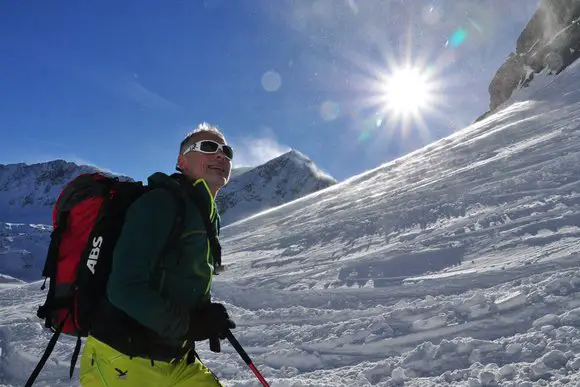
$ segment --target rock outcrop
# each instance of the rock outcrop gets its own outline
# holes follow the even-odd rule
[[[478,120],[483,118],[510,98],[514,90],[527,86],[532,79],[540,72],[544,72],[549,75],[558,74],[580,56],[580,0],[541,0],[538,8],[517,39],[515,53],[510,53],[491,81],[489,87],[490,100],[489,111],[483,114]]]

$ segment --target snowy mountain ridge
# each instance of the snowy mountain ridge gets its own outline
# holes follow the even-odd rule
[[[321,170],[307,156],[294,149],[288,152],[233,178],[217,195],[216,200],[222,220],[222,224],[226,225],[242,219],[248,216],[292,201],[299,198],[326,188],[336,184],[336,180]]]
[[[110,173],[92,166],[82,165],[60,159],[52,161],[33,164],[24,164],[24,163],[0,165],[0,221],[11,222],[43,223],[50,224],[52,209],[60,192],[65,184],[80,173],[92,173],[98,171],[108,174]]]
[[[229,183],[220,192],[216,200],[224,224],[272,207],[279,205],[335,184],[336,180],[323,172],[306,156],[297,150],[292,150],[256,167],[233,168]],[[61,190],[66,183],[80,174],[98,172],[116,176],[124,180],[133,180],[129,177],[116,175],[93,166],[81,165],[63,160],[55,160],[36,164],[0,164],[0,221],[50,224],[52,209]]]

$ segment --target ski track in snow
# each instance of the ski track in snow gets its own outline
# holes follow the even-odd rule
[[[575,88],[580,78],[579,64],[574,64],[552,81],[520,100],[512,96],[513,104],[462,131],[376,169],[306,197],[225,227],[222,234],[226,271],[215,278],[214,298],[225,303],[239,326],[233,332],[272,386],[552,386],[580,386],[580,168],[580,92]],[[0,287],[0,386],[22,386],[51,337],[34,314],[45,297],[38,282],[21,285],[6,280]],[[256,379],[229,344],[224,343],[220,354],[211,353],[204,342],[198,347],[201,358],[229,386],[258,386]],[[40,377],[39,385],[78,386],[78,379],[68,382],[68,363],[75,339],[63,337]]]

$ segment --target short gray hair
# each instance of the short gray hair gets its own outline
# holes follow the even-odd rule
[[[202,122],[193,130],[189,132],[181,142],[180,147],[179,153],[181,154],[187,147],[193,143],[199,133],[211,133],[221,138],[225,143],[225,138],[223,134],[217,126],[210,124],[206,122]]]

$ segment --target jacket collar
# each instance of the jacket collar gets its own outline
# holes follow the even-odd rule
[[[216,203],[207,183],[203,178],[193,180],[181,173],[175,173],[171,176],[187,191],[188,196],[202,204],[202,208],[208,211],[202,215],[208,219],[213,223],[216,219],[217,215]]]
[[[200,178],[200,179],[195,180],[192,184],[194,188],[198,188],[200,191],[204,190],[209,200],[210,211],[209,216],[211,222],[215,221],[216,213],[216,206],[214,198],[209,187],[207,183],[204,179]]]

